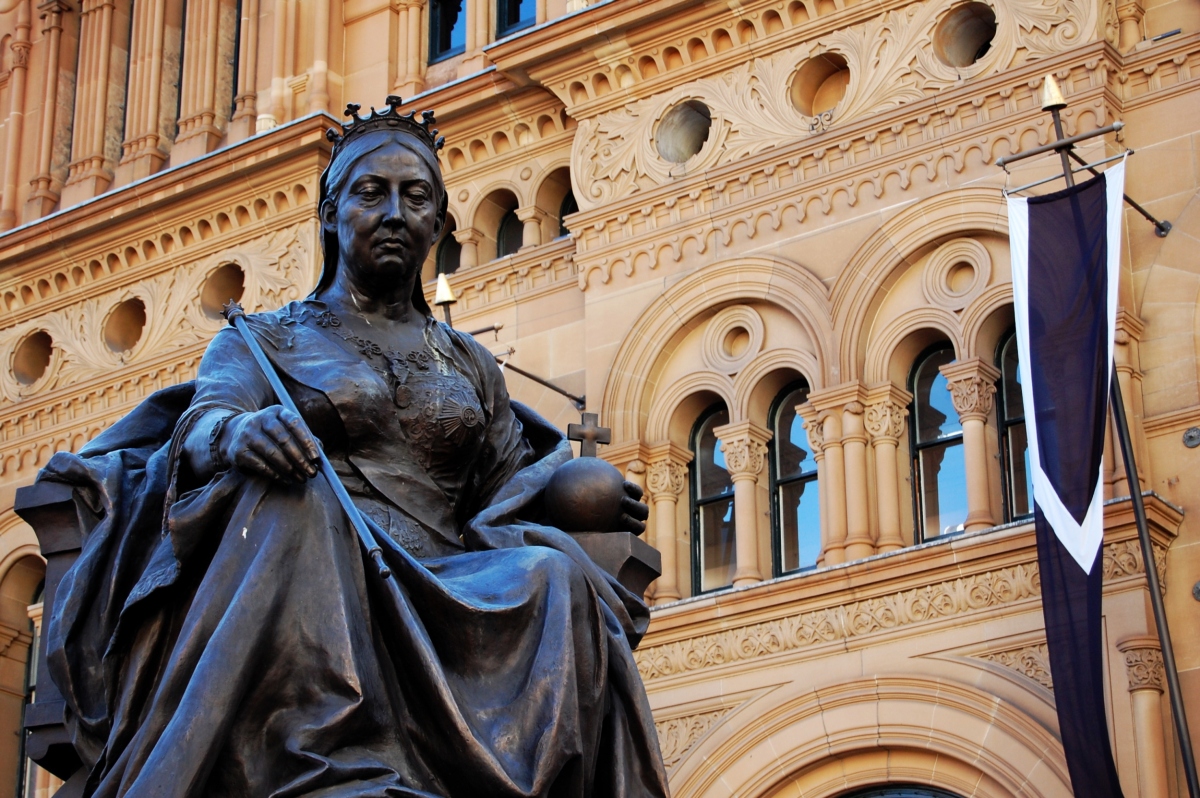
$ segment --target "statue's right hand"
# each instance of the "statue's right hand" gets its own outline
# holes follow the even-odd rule
[[[302,483],[318,473],[319,448],[298,415],[276,404],[259,411],[240,414],[229,419],[221,433],[218,446],[222,459],[245,473],[260,475],[276,481]]]

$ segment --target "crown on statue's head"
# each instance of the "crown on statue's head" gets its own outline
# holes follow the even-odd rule
[[[372,106],[370,115],[364,118],[359,116],[361,105],[354,103],[347,104],[345,114],[353,118],[343,126],[340,132],[335,128],[329,128],[325,136],[334,144],[334,155],[351,140],[370,131],[380,129],[395,129],[410,133],[426,144],[435,155],[444,146],[444,138],[438,135],[438,130],[432,127],[435,122],[435,113],[430,110],[422,111],[419,118],[413,111],[401,115],[397,109],[402,103],[401,96],[389,95],[385,101],[388,108],[380,113]]]

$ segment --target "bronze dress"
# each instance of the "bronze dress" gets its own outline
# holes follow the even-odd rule
[[[225,470],[202,484],[183,464],[178,449],[193,424],[207,413],[254,411],[275,401],[235,330],[222,330],[208,349],[194,384],[160,391],[77,455],[58,454],[40,478],[71,482],[103,516],[61,586],[47,628],[50,668],[67,701],[69,726],[90,774],[88,793],[98,796],[442,796],[449,798],[560,796],[665,796],[668,791],[652,719],[631,652],[649,621],[644,604],[597,568],[567,535],[539,523],[541,487],[571,451],[557,430],[509,399],[493,357],[473,339],[428,319],[423,349],[398,354],[348,334],[321,302],[309,300],[250,318],[252,327],[371,527],[394,577],[384,581],[371,567],[328,486],[319,478],[289,486]]]

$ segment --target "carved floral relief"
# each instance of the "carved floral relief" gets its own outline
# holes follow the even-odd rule
[[[580,122],[572,153],[572,175],[580,208],[587,210],[628,194],[670,182],[673,178],[737,160],[818,132],[826,124],[804,114],[791,103],[791,84],[799,68],[810,58],[831,52],[844,58],[851,74],[845,94],[831,113],[827,123],[837,125],[898,105],[915,102],[970,77],[1000,72],[1014,65],[1061,52],[1097,37],[1099,10],[1089,0],[1010,0],[997,8],[997,32],[987,53],[968,68],[953,68],[942,62],[933,51],[933,33],[949,2],[932,0],[889,11],[862,23],[749,62],[720,75],[697,80]],[[698,100],[709,108],[712,124],[701,150],[684,163],[670,163],[659,154],[654,138],[658,124],[668,110],[687,100]]]

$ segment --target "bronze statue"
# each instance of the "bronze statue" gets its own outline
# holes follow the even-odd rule
[[[352,121],[336,141],[320,187],[325,269],[310,298],[246,319],[301,415],[284,410],[235,329],[219,332],[205,355],[196,382],[159,392],[76,455],[58,454],[40,478],[69,482],[102,517],[58,591],[47,626],[49,666],[67,702],[71,739],[90,773],[85,794],[97,796],[268,796],[617,797],[667,796],[666,779],[649,707],[631,652],[649,623],[644,603],[597,567],[567,534],[547,524],[542,489],[571,452],[560,432],[510,398],[494,357],[471,338],[434,320],[421,292],[420,269],[445,220],[446,202],[431,115],[400,116],[391,97],[386,111]],[[388,578],[367,557],[329,485],[316,472],[320,445],[380,547]],[[617,525],[639,533],[647,514],[637,487],[625,484]]]

